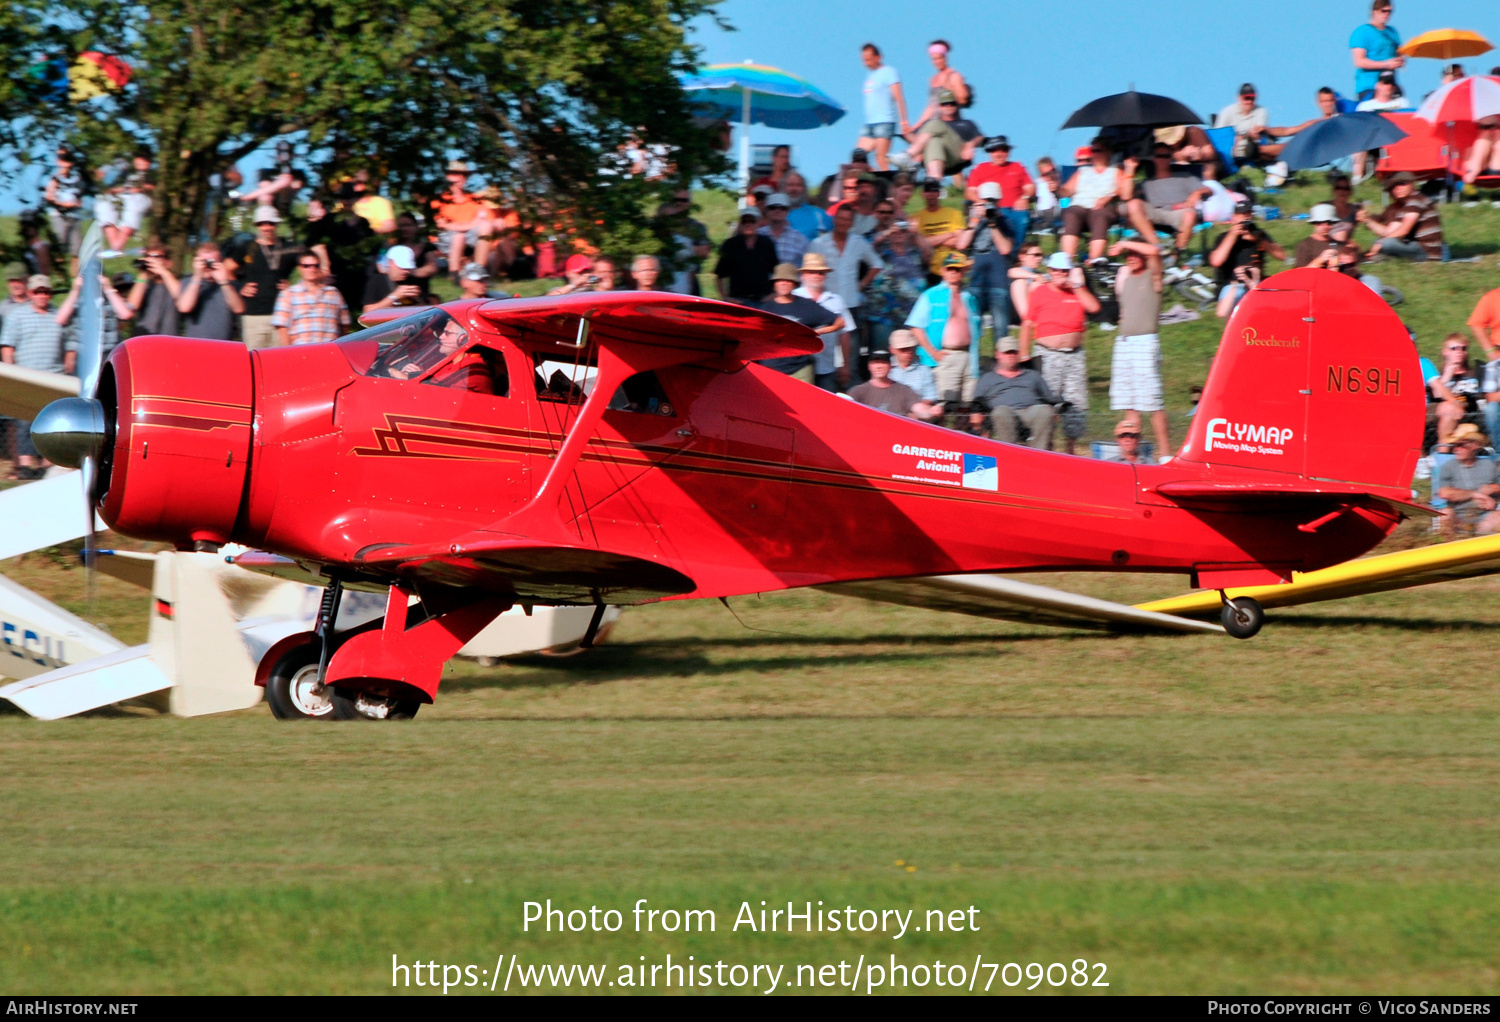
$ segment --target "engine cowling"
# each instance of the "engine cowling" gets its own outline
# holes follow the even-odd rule
[[[243,345],[232,342],[146,335],[126,341],[109,355],[98,392],[108,426],[112,429],[100,475],[101,515],[113,529],[134,537],[171,543],[180,548],[228,543],[241,512],[248,474],[253,425],[253,387],[250,354]]]

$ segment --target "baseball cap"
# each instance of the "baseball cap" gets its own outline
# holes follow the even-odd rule
[[[941,192],[942,188],[941,182],[933,179],[928,179],[922,186],[924,192],[930,191],[937,192]]]
[[[1396,84],[1396,78],[1395,72],[1387,70],[1382,72],[1377,76],[1377,81],[1386,84]]]
[[[1328,223],[1340,221],[1334,206],[1328,203],[1322,203],[1313,206],[1309,214],[1309,223]]]
[[[255,208],[253,218],[253,222],[257,224],[265,222],[274,223],[281,223],[282,219],[274,206],[268,205],[260,205]]]
[[[950,90],[945,88],[938,90],[936,100],[939,105],[952,104],[957,105],[956,95]]]
[[[892,359],[890,351],[882,349],[870,351],[866,358],[867,362],[876,361],[889,363]]]
[[[1249,95],[1253,96],[1257,94],[1257,88],[1251,83],[1247,82],[1242,84],[1238,94],[1242,96]]]
[[[27,280],[27,290],[32,291],[43,289],[52,290],[53,285],[50,277],[43,274],[36,274],[31,276]]]
[[[862,184],[867,183],[874,184],[878,184],[880,179],[870,172],[863,172],[857,177],[857,182]]]
[[[739,220],[751,219],[752,220],[759,220],[761,216],[760,210],[754,206],[747,206],[739,210],[738,215]]]
[[[857,148],[853,150],[850,159],[850,163],[868,163],[868,153],[863,149]]]
[[[796,282],[800,281],[800,275],[797,267],[790,263],[783,262],[776,265],[771,277],[772,281],[779,280],[784,280]]]
[[[752,189],[751,193],[755,195],[771,195],[774,191],[773,185],[765,184],[759,184]]]
[[[1019,352],[1019,344],[1016,338],[1007,335],[997,340],[995,346],[996,353],[1015,352]]]
[[[1248,215],[1252,215],[1254,210],[1253,203],[1248,199],[1240,199],[1235,203],[1234,210],[1234,214]]]
[[[392,264],[404,270],[413,270],[416,265],[413,251],[410,247],[403,245],[397,245],[389,249],[386,254],[387,260]]]
[[[466,162],[459,160],[453,160],[448,163],[446,169],[446,173],[458,173],[467,174],[471,173],[470,167]]]
[[[460,273],[460,279],[475,281],[487,280],[491,279],[491,275],[483,263],[471,262]]]
[[[1049,269],[1054,269],[1067,271],[1071,271],[1074,267],[1073,260],[1067,253],[1059,251],[1051,254],[1047,259],[1046,264]]]
[[[15,280],[24,280],[28,278],[29,272],[27,268],[23,263],[16,262],[5,265],[4,272],[6,281]]]
[[[998,182],[987,181],[980,184],[978,190],[978,195],[981,200],[998,200],[1001,196],[1001,190]]]
[[[579,253],[571,256],[567,259],[564,265],[564,269],[566,273],[581,273],[589,270],[592,266],[592,260],[586,255]]]
[[[777,206],[785,208],[790,208],[791,203],[789,197],[783,193],[777,192],[768,196],[763,202],[763,206],[767,208]]]
[[[1400,171],[1390,176],[1384,183],[1387,189],[1394,185],[1403,184],[1414,184],[1417,180],[1414,174],[1408,171]]]
[[[985,139],[983,143],[983,147],[986,152],[990,151],[1001,150],[1010,151],[1012,147],[1005,135],[996,135]]]
[[[1141,430],[1141,423],[1137,420],[1133,418],[1125,418],[1114,427],[1114,435],[1118,437],[1125,433],[1134,433],[1139,434]]]

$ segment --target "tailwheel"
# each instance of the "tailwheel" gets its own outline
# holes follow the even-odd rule
[[[414,718],[422,703],[414,699],[403,699],[392,696],[377,694],[364,690],[351,690],[340,687],[330,687],[330,694],[333,719],[346,720],[404,720]]]
[[[319,680],[319,660],[317,643],[311,641],[296,646],[284,653],[273,668],[266,686],[266,699],[274,716],[280,720],[313,719],[332,719],[335,711],[332,694]]]
[[[1232,599],[1224,598],[1221,613],[1221,622],[1226,632],[1237,639],[1249,639],[1260,631],[1264,623],[1264,610],[1257,601],[1249,597],[1238,597]]]

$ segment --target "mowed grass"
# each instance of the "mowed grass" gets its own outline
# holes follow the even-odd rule
[[[489,968],[501,952],[531,964],[711,961],[816,965],[866,960],[1107,963],[1109,992],[1495,992],[1500,921],[1500,742],[1491,650],[1500,631],[1499,582],[1480,580],[1273,614],[1257,639],[1116,637],[1023,627],[800,592],[731,601],[743,624],[716,603],[668,604],[629,610],[607,646],[573,659],[451,665],[438,703],[402,725],[277,724],[263,708],[214,719],[112,714],[52,723],[0,716],[7,812],[0,816],[0,988],[20,992],[386,992],[392,955]],[[977,933],[763,934],[731,929],[741,901],[884,909],[979,909]],[[522,932],[522,902],[551,898],[557,906],[622,910],[627,926],[620,934]],[[633,934],[628,911],[640,897],[652,907],[714,909],[714,933]],[[1130,601],[1175,591],[1172,579],[1043,576],[1037,580]],[[32,558],[7,570],[81,610],[82,575]]]

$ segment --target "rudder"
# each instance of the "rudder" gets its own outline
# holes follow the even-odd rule
[[[1356,280],[1327,270],[1297,269],[1273,275],[1243,299],[1227,324],[1180,460],[1275,472],[1307,479],[1345,483],[1374,491],[1408,493],[1420,447],[1425,417],[1424,384],[1415,347],[1399,317],[1374,292]]]

